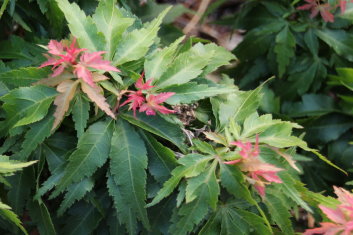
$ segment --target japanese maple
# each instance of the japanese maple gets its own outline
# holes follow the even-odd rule
[[[149,79],[145,84],[143,81],[144,73],[142,73],[139,79],[135,82],[135,87],[138,91],[133,91],[129,90],[124,92],[128,93],[128,99],[119,106],[123,106],[130,103],[129,108],[133,110],[134,116],[136,116],[136,110],[139,110],[139,112],[144,112],[148,115],[156,115],[156,111],[164,114],[168,114],[176,112],[167,108],[161,105],[164,102],[169,98],[175,94],[174,92],[164,92],[156,95],[152,94],[149,94],[149,90],[155,86],[150,85],[153,79]],[[143,91],[147,91],[147,95],[144,94]]]
[[[321,3],[321,0],[305,0],[307,3],[298,7],[297,9],[300,10],[310,10],[311,14],[310,15],[311,18],[313,18],[318,15],[319,12],[320,14],[324,20],[324,21],[329,22],[333,22],[334,20],[334,15],[330,12],[335,8],[328,3]]]
[[[271,164],[266,163],[262,161],[259,157],[260,153],[259,146],[259,138],[257,134],[256,138],[256,142],[254,146],[249,142],[245,143],[241,141],[232,142],[231,144],[236,146],[242,149],[238,152],[241,157],[242,158],[231,161],[227,161],[223,163],[230,165],[238,164],[241,170],[248,173],[246,177],[249,183],[253,184],[254,186],[261,196],[265,196],[265,189],[266,185],[272,182],[278,183],[282,183],[282,180],[277,176],[277,172],[284,170]]]
[[[345,235],[349,235],[353,233],[353,194],[342,188],[334,187],[334,191],[338,198],[337,198],[340,203],[335,209],[322,205],[318,205],[321,210],[332,222],[324,222],[320,223],[321,227],[316,228],[312,229],[307,229],[304,233],[304,235],[318,234],[331,235],[339,235],[337,234]]]

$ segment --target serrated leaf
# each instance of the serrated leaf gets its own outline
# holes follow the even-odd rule
[[[114,119],[115,119],[115,117],[114,113],[110,110],[110,106],[109,105],[106,101],[105,97],[101,94],[101,89],[98,87],[92,87],[86,83],[85,82],[81,82],[81,88],[83,92],[87,94],[88,98],[93,102],[102,110],[108,115]]]
[[[134,234],[136,233],[137,225],[137,221],[134,213],[132,209],[126,204],[122,198],[121,188],[120,187],[115,181],[110,173],[108,173],[108,179],[107,184],[109,195],[113,197],[114,205],[118,215],[119,222],[125,224],[128,232],[130,234]]]
[[[61,203],[59,208],[57,212],[59,217],[60,216],[77,201],[83,198],[88,192],[92,190],[94,183],[93,179],[89,177],[90,178],[85,178],[79,182],[71,185],[69,186],[62,202]]]
[[[29,86],[34,83],[43,78],[47,77],[49,74],[50,70],[46,68],[40,69],[37,67],[24,67],[18,69],[7,71],[3,73],[0,73],[0,81],[4,82],[5,84],[9,84],[17,87],[22,86]],[[50,79],[54,79],[56,78],[52,78]]]
[[[50,190],[54,188],[60,181],[64,175],[64,167],[59,167],[53,171],[51,176],[47,179],[37,191],[33,199],[40,200],[41,197]]]
[[[271,193],[267,193],[266,195],[265,204],[268,209],[273,220],[281,229],[284,233],[289,235],[293,234],[294,235],[294,231],[290,220],[291,216],[288,210],[289,210],[285,204],[280,197],[275,195]]]
[[[120,42],[113,59],[113,64],[114,66],[126,63],[127,62],[137,60],[144,56],[148,51],[157,36],[158,31],[164,17],[170,9],[172,7],[169,7],[160,14],[157,18],[140,29],[136,29],[123,35],[122,39]]]
[[[56,233],[57,235],[56,230],[49,212],[47,207],[46,206],[43,202],[34,201],[30,201],[28,207],[28,211],[30,215],[31,219],[36,225],[41,235],[42,234],[55,235]]]
[[[26,132],[25,137],[23,138],[25,138],[21,146],[21,150],[17,153],[16,154],[19,158],[23,160],[27,159],[34,150],[37,149],[38,145],[42,143],[45,139],[51,135],[51,131],[53,124],[54,120],[53,116],[49,114],[49,115],[42,120],[38,122],[31,125],[30,126],[30,130]]]
[[[130,207],[134,217],[142,222],[146,228],[149,228],[149,223],[145,207],[146,193],[146,184],[147,152],[142,140],[135,130],[126,122],[120,119],[116,124],[112,140],[110,156],[110,170],[115,182],[119,185],[121,192],[121,201]],[[122,149],[121,146],[125,146]]]
[[[54,101],[55,106],[56,104],[56,109],[54,115],[55,119],[54,122],[52,129],[53,130],[57,128],[64,118],[65,115],[69,108],[71,100],[73,99],[79,83],[79,80],[75,81],[69,80],[65,80],[67,81],[64,81],[58,85],[57,90],[59,93],[56,97]]]
[[[185,137],[179,126],[177,124],[169,122],[159,116],[158,114],[154,116],[148,116],[143,113],[136,113],[136,117],[133,116],[131,112],[127,113],[120,114],[120,117],[141,128],[147,131],[163,138],[171,142],[176,145],[179,149],[184,150],[186,148],[184,143]]]
[[[22,225],[21,221],[20,220],[16,214],[10,210],[4,209],[0,209],[0,217],[4,218],[4,219],[9,221],[11,222],[19,228],[20,228],[22,232],[26,235],[28,235],[27,231],[25,229]]]
[[[218,198],[220,191],[219,184],[218,184],[215,172],[217,164],[217,161],[215,160],[212,165],[199,175],[190,179],[187,181],[186,194],[186,203],[189,203],[194,200],[199,196],[198,193],[199,188],[203,187],[207,187],[208,191],[208,197],[207,202],[212,209],[215,210],[217,206]]]
[[[80,9],[78,5],[75,3],[70,4],[68,0],[56,0],[60,9],[64,13],[65,17],[69,24],[70,31],[78,40],[80,47],[89,49],[92,52],[100,51],[104,50],[105,43],[104,38],[102,34],[98,32],[97,28],[90,16],[86,16],[84,12]]]
[[[206,66],[213,55],[214,51],[209,52],[203,44],[199,43],[187,51],[180,54],[176,58],[169,66],[165,73],[157,80],[153,80],[153,84],[157,86],[159,89],[174,85],[182,84],[186,83],[195,78],[202,73],[202,69]]]
[[[169,46],[161,50],[156,52],[150,56],[146,59],[144,64],[145,72],[145,77],[148,79],[158,80],[161,76],[168,68],[172,62],[173,60],[178,46],[185,37],[183,36],[178,39]]]
[[[144,140],[147,150],[149,158],[149,162],[148,167],[150,173],[158,182],[162,183],[166,181],[170,176],[172,171],[177,165],[177,161],[175,155],[172,150],[166,147],[160,143],[154,138],[149,134],[143,132],[142,136]]]
[[[74,106],[73,104],[72,112],[72,116],[75,123],[75,128],[77,132],[77,137],[80,138],[84,132],[85,129],[87,125],[87,122],[89,118],[89,114],[90,106],[87,100],[82,97],[81,95],[77,95],[76,98]]]
[[[221,66],[229,64],[230,61],[236,58],[234,55],[225,48],[217,45],[214,43],[210,43],[206,45],[205,44],[205,49],[211,53],[211,51],[214,51],[211,59],[205,69],[203,73],[203,75],[206,75],[214,71]]]
[[[67,220],[71,222],[70,223],[66,223],[64,227],[61,231],[60,234],[74,235],[83,235],[92,234],[99,224],[99,223],[102,219],[102,215],[99,212],[96,207],[91,204],[84,203],[74,204],[76,205],[72,208],[71,208],[69,212],[70,216],[68,216]]]
[[[1,97],[0,100],[4,102],[3,107],[7,114],[7,119],[3,122],[1,122],[0,135],[4,134],[3,132],[13,127],[18,126],[27,125],[40,120],[46,116],[49,107],[57,92],[52,88],[41,86],[33,86],[31,87],[23,87],[13,90],[4,96]]]
[[[102,32],[105,37],[106,44],[105,45],[105,52],[106,50],[105,59],[111,60],[118,45],[123,33],[127,28],[133,24],[134,20],[133,18],[128,18],[124,17],[122,13],[116,5],[116,0],[103,0],[105,1],[100,1],[98,6],[93,17],[93,19],[99,31]]]
[[[276,44],[274,47],[274,51],[276,54],[276,58],[278,66],[279,77],[281,78],[285,72],[287,67],[290,63],[290,59],[295,55],[295,51],[294,51],[296,43],[294,35],[291,32],[288,26],[285,26],[277,35],[275,40]]]
[[[159,202],[164,198],[170,195],[177,186],[183,177],[193,177],[199,175],[203,171],[206,166],[208,162],[214,158],[212,155],[207,157],[199,154],[189,154],[178,160],[182,165],[175,168],[172,172],[172,176],[164,183],[162,188],[158,192],[156,196],[147,206],[150,207],[155,205]]]
[[[38,161],[22,162],[14,160],[10,160],[8,156],[0,155],[0,173],[3,174],[7,174],[12,173],[17,171],[22,170],[22,168],[29,166],[37,162]]]
[[[246,200],[250,203],[253,204],[254,198],[253,200],[249,190],[245,185],[245,180],[243,175],[240,171],[240,170],[234,167],[223,164],[220,164],[220,177],[222,186],[225,187],[228,192],[233,195],[237,198],[242,198]]]
[[[166,103],[173,105],[182,104],[189,104],[204,98],[230,93],[235,91],[234,88],[224,86],[220,85],[209,86],[205,84],[198,84],[195,82],[189,82],[184,84],[178,85],[173,85],[168,87],[161,90],[163,92],[174,92],[177,93],[166,100]]]
[[[69,156],[68,163],[65,169],[65,173],[63,177],[60,181],[56,188],[52,196],[54,197],[68,188],[68,186],[74,183],[81,181],[84,177],[89,177],[100,167],[105,163],[108,157],[110,149],[110,144],[112,133],[112,128],[111,121],[101,121],[95,123],[89,127],[87,131],[81,137],[78,142],[77,149]]]

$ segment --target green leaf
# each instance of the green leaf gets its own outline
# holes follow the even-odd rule
[[[68,24],[70,31],[77,39],[81,48],[86,48],[93,52],[105,50],[104,49],[105,42],[103,34],[99,33],[95,24],[90,16],[86,16],[84,12],[80,9],[78,5],[75,3],[70,4],[68,0],[56,0],[60,9],[64,13],[65,17],[68,22]]]
[[[179,161],[182,165],[175,168],[172,172],[172,177],[164,183],[162,188],[158,192],[155,198],[146,206],[150,207],[155,205],[159,202],[164,198],[170,195],[177,186],[183,177],[193,177],[199,175],[205,168],[208,162],[215,158],[212,156],[207,157],[199,154],[188,154],[180,159]]]
[[[210,207],[214,210],[215,210],[217,206],[218,198],[220,191],[219,185],[217,181],[216,174],[215,172],[218,161],[214,160],[213,164],[210,166],[203,172],[199,175],[190,179],[187,181],[186,194],[186,203],[189,203],[194,200],[199,196],[198,193],[199,188],[203,187],[207,187],[208,191],[208,197],[207,201]]]
[[[202,73],[202,69],[208,64],[213,55],[214,51],[209,52],[203,44],[199,43],[194,45],[191,49],[177,56],[175,60],[167,67],[169,67],[163,75],[158,80],[154,79],[153,84],[157,86],[159,89],[174,85],[182,84],[186,83],[200,75]]]
[[[143,138],[146,146],[149,158],[149,162],[148,167],[150,173],[158,182],[162,183],[166,181],[170,176],[172,171],[177,165],[177,161],[174,152],[160,143],[154,138],[150,135],[146,133],[145,134],[141,133]]]
[[[51,130],[53,125],[54,119],[54,117],[50,114],[42,120],[38,122],[31,125],[30,126],[30,130],[26,132],[25,136],[25,140],[23,142],[21,146],[21,151],[15,154],[19,156],[19,158],[23,160],[27,159],[32,152],[37,149],[38,145],[42,143],[45,139],[51,135]]]
[[[267,192],[265,200],[265,204],[267,207],[273,220],[281,229],[284,233],[284,234],[289,235],[293,234],[294,235],[294,231],[290,219],[292,217],[289,212],[287,207],[280,197],[276,195]]]
[[[0,81],[1,81],[8,85],[12,85],[16,87],[25,86],[29,86],[38,81],[41,79],[48,77],[49,73],[50,70],[46,68],[39,69],[38,67],[24,67],[17,69],[4,72],[5,73],[0,73]],[[54,79],[56,78],[52,78],[50,79]]]
[[[145,24],[142,29],[136,29],[123,35],[122,39],[119,44],[114,56],[113,61],[114,66],[118,65],[123,64],[127,62],[137,60],[144,56],[148,51],[150,47],[154,42],[154,41],[157,36],[158,31],[164,17],[170,9],[170,6],[160,14],[156,19],[149,23]]]
[[[21,222],[16,214],[10,210],[4,209],[0,209],[0,217],[1,217],[11,222],[17,226],[17,227],[21,229],[21,230],[25,235],[29,235],[28,234],[24,227],[23,227]]]
[[[289,102],[284,102],[282,108],[284,113],[291,117],[315,116],[320,116],[335,111],[334,103],[334,99],[332,97],[320,94],[306,94],[302,96],[302,101],[293,103]]]
[[[22,168],[29,166],[37,162],[38,161],[22,162],[14,160],[10,160],[8,156],[0,155],[0,173],[3,174],[7,174],[12,173],[17,171],[22,170]]]
[[[110,156],[110,171],[114,178],[114,180],[120,188],[121,194],[121,201],[131,209],[134,217],[142,222],[146,228],[149,228],[149,223],[145,207],[146,193],[146,184],[147,152],[143,142],[139,135],[135,131],[131,125],[120,119],[116,125],[112,140]]]
[[[60,206],[57,212],[58,216],[62,216],[65,211],[69,208],[77,201],[83,198],[88,192],[92,190],[94,183],[93,179],[89,177],[90,178],[85,178],[79,182],[71,185],[68,188],[64,198],[60,205]]]
[[[162,118],[158,115],[152,116],[148,116],[143,113],[137,113],[135,118],[130,111],[129,113],[120,114],[121,117],[133,124],[147,131],[163,138],[167,140],[176,145],[179,149],[183,150],[187,149],[186,148],[184,143],[185,137],[180,127],[176,124],[169,122]]]
[[[99,223],[102,219],[102,215],[99,212],[96,207],[90,204],[82,203],[78,203],[80,204],[75,204],[75,205],[69,212],[70,216],[68,216],[67,221],[71,221],[70,222],[65,224],[64,228],[61,230],[60,234],[75,235],[83,235],[92,234],[93,232],[99,224]]]
[[[76,98],[74,106],[73,104],[72,112],[72,116],[75,123],[75,128],[77,132],[77,137],[80,138],[84,132],[85,129],[87,125],[87,122],[89,118],[89,114],[90,106],[88,101],[81,96],[83,95],[77,95]]]
[[[136,234],[137,224],[136,216],[132,209],[124,202],[120,186],[116,183],[113,177],[109,171],[107,175],[108,179],[107,184],[109,195],[112,196],[114,202],[114,206],[117,212],[118,216],[119,222],[125,224],[128,232],[130,234]],[[117,223],[117,221],[114,222]]]
[[[315,32],[317,36],[327,44],[339,55],[343,56],[349,60],[349,61],[353,61],[353,48],[352,39],[353,39],[352,35],[351,35],[346,32],[342,30],[335,30],[327,29],[327,28],[323,30],[316,30]]]
[[[178,85],[173,85],[168,87],[161,90],[163,92],[175,92],[175,94],[165,102],[172,105],[183,104],[189,104],[201,99],[207,98],[208,97],[217,96],[217,95],[230,93],[235,91],[235,89],[227,86],[219,85],[214,84],[214,86],[209,86],[205,84],[198,84],[195,82],[189,82],[184,84]]]
[[[221,66],[226,65],[228,65],[230,61],[236,58],[233,54],[223,47],[219,46],[214,43],[210,43],[210,44],[205,45],[205,49],[211,53],[212,53],[213,56],[212,57],[205,69],[203,73],[203,75],[206,75],[214,71]],[[214,51],[213,53],[211,52]]]
[[[70,155],[67,166],[66,166],[64,175],[57,186],[55,191],[53,193],[52,197],[54,197],[68,188],[69,185],[76,183],[80,181],[86,177],[90,177],[95,171],[105,163],[108,157],[110,149],[110,145],[112,133],[112,128],[111,121],[101,121],[95,123],[89,127],[87,131],[81,137],[78,142],[77,149]]]
[[[0,100],[4,102],[3,107],[7,114],[7,119],[1,123],[0,132],[0,136],[5,131],[17,126],[27,125],[40,120],[46,116],[48,109],[54,98],[57,93],[55,89],[43,86],[33,86],[31,87],[23,87],[13,90],[4,96],[1,97]]]
[[[127,28],[133,24],[134,20],[133,18],[128,18],[124,17],[121,11],[116,5],[116,0],[103,0],[105,1],[100,1],[98,6],[93,17],[93,19],[99,31],[102,32],[105,37],[106,44],[105,47],[105,51],[107,52],[105,56],[106,59],[111,60],[118,45],[123,33]]]
[[[226,188],[227,191],[235,197],[238,198],[242,198],[246,200],[250,203],[253,204],[254,198],[253,200],[249,190],[245,185],[245,180],[243,175],[238,168],[237,168],[233,166],[229,166],[224,164],[220,164],[220,174],[221,182],[222,186]]]
[[[277,35],[275,40],[276,44],[274,47],[274,51],[276,54],[276,58],[278,66],[279,77],[281,78],[285,72],[287,67],[290,63],[290,59],[295,55],[295,51],[294,51],[296,43],[294,35],[291,32],[288,26],[285,26]]]
[[[185,37],[183,36],[178,39],[170,45],[170,46],[163,49],[154,53],[154,54],[148,56],[145,61],[144,65],[145,71],[145,76],[147,79],[151,79],[158,80],[161,76],[168,68],[172,62],[174,58],[177,48],[181,42]]]
[[[34,197],[34,199],[38,200],[46,193],[57,185],[60,181],[64,175],[64,167],[59,167],[53,171],[51,176],[47,179],[37,191]]]
[[[56,230],[54,225],[50,214],[47,207],[46,206],[43,202],[33,201],[29,201],[28,208],[28,209],[31,219],[36,225],[38,229],[40,234],[44,234],[53,235],[57,234]]]

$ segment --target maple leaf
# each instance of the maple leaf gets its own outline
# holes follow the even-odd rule
[[[144,72],[143,72],[135,84],[135,87],[140,90],[148,90],[154,87],[156,86],[151,86],[152,79],[149,80],[145,83],[143,82]]]
[[[340,203],[335,209],[331,208],[321,205],[318,206],[322,211],[332,222],[324,222],[320,223],[321,227],[312,229],[308,229],[302,234],[305,235],[317,234],[332,235],[336,234],[347,235],[352,234],[353,230],[353,194],[342,188],[339,188],[334,186],[335,194],[339,197],[337,198]]]
[[[78,76],[76,77],[80,78],[92,87],[95,87],[92,75],[92,72],[87,68],[92,68],[100,70],[120,72],[120,70],[112,66],[109,61],[103,60],[102,56],[101,55],[105,53],[104,51],[100,51],[98,52],[91,52],[93,53],[86,52],[81,55],[80,60],[77,65],[74,65],[74,73]]]
[[[120,105],[120,107],[125,105],[129,103],[130,103],[129,111],[131,109],[132,109],[135,117],[136,115],[136,110],[144,103],[145,99],[141,91],[133,92],[135,91],[130,91],[130,94],[128,95],[128,99]]]
[[[100,87],[98,86],[92,87],[87,84],[88,83],[82,82],[81,83],[81,88],[83,92],[87,94],[88,98],[92,101],[103,111],[108,115],[114,119],[115,119],[115,115],[114,114],[111,110],[109,105],[106,101],[105,97],[101,94],[102,91]]]
[[[55,118],[52,130],[54,129],[60,124],[69,108],[70,102],[73,98],[77,89],[78,81],[67,80],[65,81],[64,81],[58,85],[57,90],[60,94],[55,97],[54,103],[57,107],[55,112],[54,115]]]
[[[239,154],[242,158],[231,161],[223,162],[229,165],[238,164],[241,170],[248,173],[246,178],[249,183],[254,185],[255,189],[258,191],[261,196],[265,196],[265,186],[271,182],[278,183],[282,183],[282,180],[277,176],[277,172],[284,170],[271,164],[266,163],[262,161],[259,157],[260,152],[259,147],[259,138],[256,134],[256,142],[254,148],[250,142],[244,143],[240,141],[230,143],[240,148]]]
[[[174,92],[166,92],[156,95],[151,94],[146,98],[147,103],[142,104],[139,110],[141,112],[146,112],[147,115],[155,115],[157,111],[163,114],[168,114],[176,112],[173,110],[168,109],[160,104],[175,94]]]
[[[329,3],[325,3],[323,4],[319,2],[321,1],[315,0],[305,0],[307,3],[301,6],[297,7],[298,10],[310,10],[311,12],[310,17],[313,18],[318,15],[319,12],[321,16],[326,22],[334,22],[334,16],[331,12],[336,8],[332,7]]]

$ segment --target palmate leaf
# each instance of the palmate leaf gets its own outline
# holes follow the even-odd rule
[[[119,187],[121,195],[121,199],[120,202],[126,205],[130,208],[133,218],[130,218],[134,220],[140,219],[146,228],[149,228],[149,223],[145,206],[146,194],[146,184],[147,152],[143,142],[140,137],[130,124],[120,119],[116,124],[112,140],[110,156],[110,171],[116,183]],[[123,212],[118,214],[120,216],[125,216]]]
[[[167,67],[169,67],[163,75],[158,80],[156,79],[153,80],[153,84],[160,88],[164,88],[173,85],[184,84],[195,78],[202,73],[202,69],[208,64],[212,57],[215,52],[214,50],[208,50],[208,48],[199,42],[187,51],[182,53],[176,57],[174,61]]]
[[[275,40],[276,42],[276,46],[275,44],[274,50],[276,54],[276,58],[278,66],[279,77],[281,78],[285,72],[286,68],[289,64],[290,63],[290,59],[295,55],[295,50],[294,52],[296,42],[294,36],[291,32],[288,26],[285,26],[277,35]]]
[[[18,126],[27,125],[40,120],[47,114],[49,106],[57,93],[55,89],[43,86],[34,86],[30,87],[23,87],[13,90],[4,96],[1,97],[0,100],[4,102],[3,107],[7,114],[7,119],[1,123],[0,130],[0,136],[4,135],[6,131],[13,127]]]
[[[76,97],[75,102],[72,109],[72,116],[75,123],[75,128],[77,132],[77,137],[80,138],[84,132],[85,129],[87,125],[87,122],[89,118],[89,113],[90,107],[89,103],[82,95],[78,94]]]
[[[56,129],[64,118],[67,111],[68,111],[70,104],[71,100],[73,99],[79,83],[79,80],[74,81],[70,80],[65,80],[67,81],[64,81],[58,85],[57,90],[59,93],[56,97],[54,101],[55,106],[56,104],[56,109],[54,115],[55,118],[52,130]]]
[[[217,96],[217,95],[230,93],[235,91],[234,88],[221,85],[217,85],[209,86],[205,84],[198,84],[195,82],[189,82],[184,84],[178,85],[173,85],[161,90],[163,92],[174,92],[176,93],[167,100],[166,99],[166,103],[173,105],[180,104],[189,104],[198,100],[203,99],[208,97]]]
[[[110,149],[110,144],[112,133],[112,121],[100,121],[91,125],[78,141],[77,149],[70,155],[67,166],[66,166],[64,175],[57,186],[55,191],[53,193],[52,197],[54,197],[68,188],[68,186],[72,184],[80,181],[86,177],[90,177],[95,171],[105,163],[108,157]]]
[[[141,132],[141,136],[142,136],[145,143],[148,154],[149,160],[148,169],[151,174],[157,181],[162,183],[166,181],[170,176],[172,171],[177,165],[177,161],[175,155],[172,150],[166,147],[160,143],[154,138],[149,134]]]
[[[103,34],[99,33],[95,24],[90,16],[86,16],[84,12],[80,9],[78,5],[75,3],[70,4],[68,0],[56,0],[60,9],[64,13],[65,17],[69,24],[68,24],[70,31],[78,40],[80,47],[89,49],[92,52],[100,51],[104,50],[105,41]]]
[[[113,60],[113,65],[120,65],[130,61],[138,60],[146,54],[157,36],[158,31],[164,17],[167,14],[171,7],[169,7],[162,12],[156,19],[149,23],[145,24],[143,28],[134,30],[130,32],[125,33],[120,41],[115,53]]]
[[[199,175],[205,168],[208,162],[213,159],[213,156],[206,156],[198,154],[189,154],[178,160],[182,165],[175,168],[172,172],[172,176],[165,182],[163,186],[158,192],[156,196],[152,201],[152,202],[148,204],[148,207],[155,205],[159,202],[166,197],[170,195],[177,186],[183,177],[193,177]]]
[[[133,24],[134,20],[133,18],[128,18],[124,17],[121,11],[116,5],[116,0],[103,0],[105,1],[100,1],[98,6],[93,17],[93,19],[97,27],[98,31],[102,32],[105,38],[106,43],[105,47],[105,51],[107,52],[104,56],[106,59],[111,60],[113,56],[121,38],[123,33],[127,28]]]
[[[175,56],[177,49],[177,48],[184,38],[184,36],[178,39],[169,46],[147,57],[144,64],[145,72],[145,76],[147,79],[151,79],[158,80],[161,76],[168,68],[172,62]]]
[[[147,131],[163,138],[169,141],[175,145],[183,151],[187,148],[184,143],[185,137],[179,125],[167,121],[158,115],[152,116],[148,116],[143,113],[136,113],[136,117],[132,116],[132,112],[127,112],[129,113],[124,113],[120,114],[120,117],[137,126]]]

